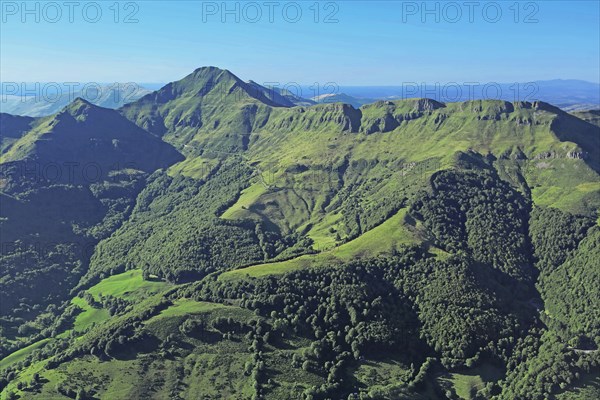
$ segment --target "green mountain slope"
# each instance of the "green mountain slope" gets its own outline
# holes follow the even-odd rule
[[[294,243],[310,242],[313,251],[320,251],[349,241],[378,226],[405,206],[418,192],[429,188],[429,176],[446,168],[487,169],[535,204],[555,207],[572,212],[594,216],[600,203],[600,184],[597,173],[600,138],[596,127],[545,103],[511,103],[500,101],[481,101],[445,104],[426,99],[379,102],[356,109],[344,104],[325,104],[308,107],[272,107],[272,101],[262,97],[229,72],[210,67],[196,70],[193,74],[125,107],[122,113],[145,127],[149,126],[168,140],[183,146],[187,160],[170,168],[170,175],[191,177],[186,184],[197,195],[179,203],[179,210],[189,207],[190,211],[182,214],[145,212],[149,223],[143,230],[157,233],[151,237],[175,245],[173,254],[183,254],[191,230],[186,228],[170,235],[185,238],[181,240],[158,239],[165,231],[160,221],[178,226],[188,225],[196,202],[212,203],[216,198],[203,182],[216,182],[230,172],[224,171],[235,165],[245,170],[227,196],[196,214],[209,213],[195,226],[204,226],[209,217],[219,224],[232,224],[260,231],[269,237],[262,245],[265,260],[289,259],[296,250],[285,250]],[[136,221],[126,225],[126,235],[110,238],[121,249],[136,249],[132,254],[153,254],[156,247],[137,238],[146,236]],[[130,262],[156,273],[164,264],[159,258],[135,257]],[[195,256],[178,265],[179,270],[202,270],[200,259]],[[172,204],[172,194],[163,193],[155,201],[165,204]],[[192,110],[196,110],[202,118],[191,121]],[[253,257],[238,264],[251,264],[259,261]],[[123,250],[107,250],[105,254],[123,254]],[[100,269],[112,268],[113,260]],[[257,125],[257,112],[263,116]],[[223,117],[230,122],[221,125]]]
[[[145,163],[143,171],[115,170],[118,181],[91,185],[29,185],[26,190],[9,179],[1,198],[12,243],[36,236],[92,239],[92,252],[79,259],[60,246],[52,247],[52,257],[38,257],[26,246],[4,259],[7,273],[0,280],[9,301],[3,326],[0,386],[3,398],[195,399],[199,398],[266,399],[545,399],[591,388],[581,377],[598,376],[600,327],[595,322],[600,133],[596,125],[542,102],[479,101],[445,104],[428,99],[381,101],[357,108],[341,103],[300,106],[293,97],[239,79],[229,72],[209,66],[111,113],[78,101],[52,121],[41,120],[2,155],[6,166],[27,158],[49,159],[52,154],[93,157],[83,146],[87,139],[100,142],[102,164],[129,156]],[[29,299],[26,290],[32,276],[64,283],[64,290]],[[53,216],[52,221],[39,217],[29,228],[13,223],[36,210]],[[82,139],[64,143],[70,126],[79,126]],[[145,141],[135,148],[107,145],[114,139],[127,144]],[[109,135],[98,127],[109,121],[116,127]],[[61,214],[46,208],[48,203],[67,207]],[[66,148],[51,143],[53,134]],[[181,150],[183,159],[166,142]]]
[[[572,257],[553,271],[543,277],[543,293],[546,305],[549,324],[556,325],[558,330],[567,338],[574,347],[583,349],[596,348],[600,343],[600,320],[598,299],[600,299],[600,272],[598,268],[600,256],[600,229],[596,226],[590,230],[586,238],[581,241],[578,248]]]
[[[141,127],[175,145],[186,154],[198,154],[210,147],[217,151],[227,152],[246,149],[248,134],[263,122],[273,107],[293,105],[290,101],[270,90],[253,83],[246,83],[228,71],[212,67],[198,69],[181,80],[167,85],[159,90],[123,107],[120,112]],[[276,103],[281,100],[284,104]]]
[[[130,213],[135,203],[135,198],[144,185],[147,174],[183,159],[175,149],[134,125],[114,110],[104,109],[79,99],[55,115],[35,120],[18,117],[11,120],[21,121],[21,127],[14,123],[1,125],[3,134],[21,133],[0,158],[0,227],[2,231],[2,252],[0,256],[0,310],[3,318],[0,351],[2,355],[23,344],[48,335],[56,323],[65,323],[56,319],[64,310],[64,301],[70,298],[71,292],[87,269],[96,244],[117,228]]]

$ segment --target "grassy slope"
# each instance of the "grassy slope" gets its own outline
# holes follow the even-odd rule
[[[21,349],[17,350],[0,361],[0,370],[21,361],[35,350],[41,347],[47,343],[51,339],[43,339],[41,340]]]
[[[493,101],[481,101],[449,104],[445,107],[419,113],[419,103],[413,99],[361,107],[363,124],[357,133],[343,129],[343,121],[349,117],[339,104],[321,105],[317,107],[273,110],[267,124],[251,135],[249,150],[245,154],[246,162],[253,164],[258,173],[268,176],[269,184],[266,188],[257,183],[243,192],[238,202],[222,215],[226,219],[251,218],[272,222],[283,232],[302,232],[314,239],[316,250],[331,247],[335,244],[333,231],[339,231],[341,214],[338,205],[348,199],[344,187],[353,187],[361,207],[367,209],[403,195],[410,197],[415,190],[423,186],[432,173],[455,165],[455,153],[470,151],[502,159],[502,168],[512,170],[516,185],[527,183],[535,203],[577,213],[591,214],[600,207],[600,181],[589,161],[573,158],[569,154],[594,148],[599,138],[592,126],[565,114],[556,114],[549,106]],[[386,113],[404,120],[393,130],[368,134],[360,130],[370,121],[382,119]],[[583,128],[585,135],[573,134]],[[338,172],[341,168],[347,168],[341,176]]]
[[[261,264],[226,272],[220,275],[218,279],[230,279],[245,276],[257,277],[267,275],[284,273],[303,268],[340,263],[359,258],[367,258],[382,254],[389,254],[398,246],[404,244],[416,244],[421,242],[424,238],[422,229],[419,223],[407,215],[407,209],[403,209],[380,225],[355,239],[349,242],[329,250],[316,254],[305,255],[285,261]],[[431,247],[431,251],[441,255],[443,251]]]
[[[148,319],[147,324],[151,324],[156,323],[166,318],[167,319],[173,317],[180,317],[188,315],[200,314],[211,311],[222,310],[237,310],[237,307],[229,307],[221,304],[205,302],[199,302],[188,299],[182,299],[174,302],[174,304],[149,320]]]
[[[221,216],[221,218],[228,219],[240,219],[246,216],[246,210],[253,204],[257,201],[260,196],[267,192],[267,188],[261,182],[257,182],[242,191],[240,197],[236,203],[224,212]]]
[[[473,399],[476,392],[484,387],[487,382],[496,382],[502,378],[502,373],[495,367],[488,364],[484,364],[471,370],[452,373],[447,374],[439,378],[442,381],[450,382],[452,386],[459,398],[467,400]]]
[[[152,295],[158,293],[167,289],[170,285],[164,282],[154,281],[148,281],[143,279],[141,270],[131,270],[124,273],[109,277],[103,280],[96,285],[87,290],[97,301],[100,295],[108,295],[129,300],[138,300]]]
[[[109,400],[123,400],[135,398],[161,399],[170,398],[175,390],[185,398],[215,398],[248,399],[253,392],[251,379],[243,372],[246,364],[252,361],[253,353],[249,351],[250,341],[241,333],[235,333],[231,341],[221,338],[222,332],[212,330],[208,337],[201,337],[182,335],[178,329],[184,321],[190,318],[209,324],[217,318],[229,318],[233,321],[245,323],[257,317],[251,312],[238,307],[188,300],[180,300],[145,322],[143,329],[149,334],[163,340],[173,333],[179,349],[167,357],[154,353],[140,352],[133,358],[127,357],[100,362],[96,357],[84,356],[68,362],[53,370],[45,370],[43,362],[34,363],[19,375],[19,380],[30,380],[35,372],[39,373],[44,384],[35,398],[46,398],[59,399],[66,398],[57,392],[56,387],[82,388],[96,393],[95,398]],[[275,382],[263,388],[275,398],[300,398],[301,391],[309,385],[320,385],[323,380],[312,373],[292,368],[288,364],[292,354],[303,350],[307,344],[305,340],[298,338],[276,346],[268,345],[263,349],[264,356],[274,368],[266,373]],[[8,391],[16,388],[13,382],[2,394],[3,400]],[[32,397],[30,392],[16,391],[26,398]]]
[[[83,332],[94,324],[100,323],[108,319],[110,316],[107,310],[95,308],[88,304],[88,302],[82,298],[76,297],[71,300],[71,303],[76,305],[81,308],[83,312],[77,316],[74,325],[73,329],[77,332]]]
[[[100,301],[100,295],[107,296],[111,296],[128,300],[135,301],[152,296],[167,289],[170,285],[164,282],[148,281],[143,280],[141,270],[132,270],[124,273],[116,275],[106,278],[86,291],[92,295],[96,301]],[[102,308],[95,308],[82,298],[76,297],[70,301],[74,304],[83,309],[83,312],[77,316],[74,325],[75,332],[84,332],[94,324],[100,323],[110,318],[108,311]]]

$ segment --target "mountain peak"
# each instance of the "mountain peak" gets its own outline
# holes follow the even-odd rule
[[[193,72],[193,74],[199,73],[212,72],[229,72],[230,74],[230,71],[214,66],[203,66],[196,68]]]
[[[227,70],[209,66],[198,68],[181,80],[169,83],[160,89],[122,107],[120,111],[124,116],[141,127],[158,136],[173,134],[181,128],[191,127],[196,131],[203,129],[211,132],[219,127],[226,130],[234,129],[238,132],[249,133],[254,122],[254,117],[260,107],[291,107],[295,105],[294,101],[303,101],[287,94],[283,95],[276,89],[270,89],[253,82],[248,84]],[[190,132],[186,132],[185,141],[190,139]]]
[[[208,66],[202,67],[196,69],[182,80],[187,81],[196,79],[205,80],[207,79],[215,82],[226,81],[234,81],[241,82],[241,80],[231,72],[228,70],[212,66]]]
[[[76,99],[66,106],[65,106],[61,112],[65,112],[69,114],[74,117],[80,116],[85,114],[91,109],[100,109],[100,107],[94,105],[88,101],[78,96]]]

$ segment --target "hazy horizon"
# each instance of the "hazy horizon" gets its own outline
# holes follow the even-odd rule
[[[2,2],[1,57],[2,81],[61,82],[167,82],[177,80],[203,65],[213,65],[228,69],[244,80],[252,79],[258,82],[337,82],[346,86],[385,86],[407,81],[426,82],[524,82],[562,78],[600,82],[599,3],[595,2],[519,2],[513,3],[475,2],[472,8],[458,2],[353,2],[279,3],[272,10],[257,2],[227,2],[177,1],[165,5],[158,2],[142,2],[84,3],[71,10],[60,4],[55,7],[40,3]]]

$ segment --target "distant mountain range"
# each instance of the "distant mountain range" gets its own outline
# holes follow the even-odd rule
[[[47,116],[58,112],[77,98],[81,98],[91,103],[102,107],[115,109],[120,107],[129,102],[136,100],[146,94],[150,93],[150,90],[135,84],[129,83],[125,84],[99,85],[91,85],[84,90],[75,91],[71,92],[68,87],[50,87],[54,90],[45,92],[41,89],[38,93],[28,94],[0,94],[0,112],[16,115],[35,117]]]
[[[473,100],[544,101],[555,105],[566,111],[582,111],[600,109],[600,84],[578,80],[564,80],[559,79],[524,83],[484,83],[480,84],[442,83],[434,85],[415,82],[405,83],[400,86],[336,86],[334,92],[315,95],[315,88],[306,86],[294,86],[289,89],[261,85],[253,81],[244,82],[250,91],[254,91],[274,102],[286,106],[306,106],[321,103],[332,103],[339,102],[349,104],[356,108],[380,100],[399,100],[411,98],[429,98],[442,102],[457,102]],[[161,88],[164,84],[150,83],[139,85],[129,84],[94,86],[84,92],[80,91],[59,96],[50,95],[42,96],[40,92],[34,96],[28,96],[1,94],[0,105],[1,112],[17,115],[36,117],[49,115],[57,112],[76,98],[80,97],[98,106],[115,109],[138,99],[151,92],[150,88]]]
[[[586,81],[557,79],[550,80],[515,83],[495,83],[491,82],[473,83],[464,83],[442,82],[435,84],[416,82],[405,83],[400,86],[340,86],[336,91],[335,95],[343,94],[356,99],[364,104],[371,99],[386,99],[391,100],[428,97],[443,102],[454,102],[476,100],[532,101],[542,101],[550,103],[568,111],[595,109],[600,108],[600,84]],[[307,93],[311,93],[309,88],[303,88]]]

